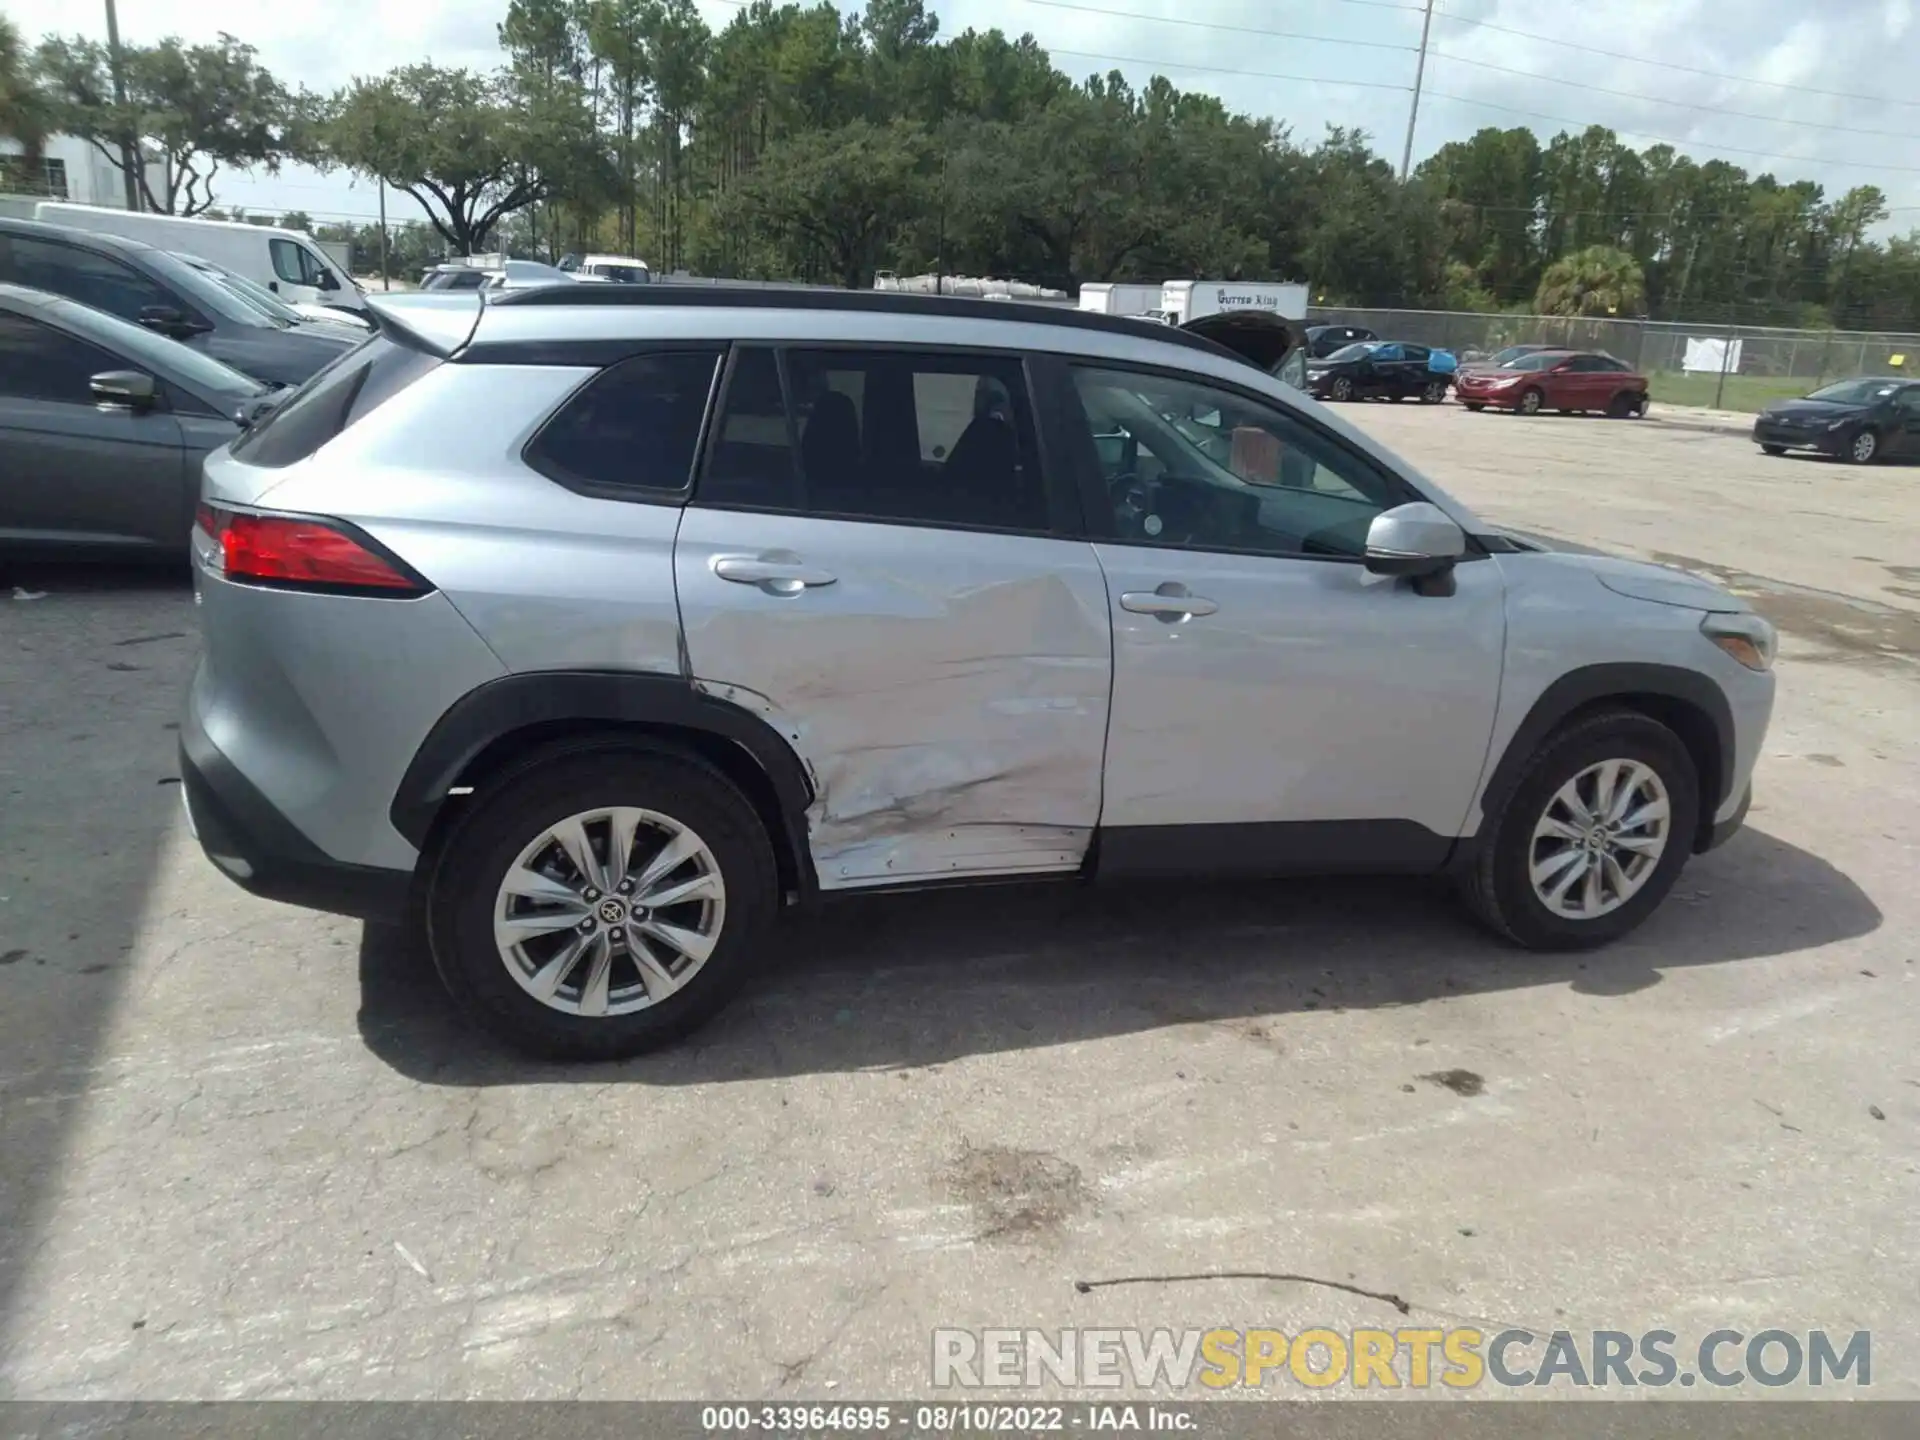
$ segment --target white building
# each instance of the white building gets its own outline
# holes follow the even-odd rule
[[[31,200],[52,198],[108,207],[125,207],[125,186],[121,172],[89,142],[76,136],[50,136],[43,147],[41,185],[31,197],[25,215],[31,216]],[[148,165],[148,182],[156,196],[165,196],[165,164],[155,161]],[[18,157],[23,150],[17,141],[0,138],[0,155]],[[18,208],[17,199],[9,198],[3,208],[8,213]]]

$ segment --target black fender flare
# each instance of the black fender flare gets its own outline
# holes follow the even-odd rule
[[[424,848],[449,791],[486,750],[517,732],[557,727],[638,726],[694,732],[732,742],[763,771],[777,802],[780,837],[790,851],[807,890],[814,884],[805,816],[815,792],[807,770],[787,740],[766,721],[741,706],[696,689],[687,679],[675,675],[593,671],[542,671],[510,675],[484,684],[455,702],[431,728],[400,781],[388,813],[395,829],[418,848]]]
[[[1616,700],[1628,705],[1648,698],[1682,705],[1705,718],[1711,732],[1712,763],[1700,773],[1702,825],[1710,828],[1714,815],[1731,792],[1737,751],[1731,705],[1721,687],[1707,675],[1682,667],[1646,662],[1622,662],[1588,665],[1561,675],[1542,692],[1516,729],[1480,795],[1482,822],[1505,799],[1526,763],[1549,734],[1572,714],[1601,702]],[[1691,753],[1699,756],[1698,735],[1681,734]]]

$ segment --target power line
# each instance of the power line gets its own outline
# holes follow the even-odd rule
[[[1743,76],[1610,50],[1442,11],[1439,18],[1456,23],[1596,55],[1747,85],[1758,85],[1829,97],[1883,104],[1920,107],[1920,100],[1909,100],[1883,95],[1873,95],[1833,90],[1748,76]],[[1343,0],[1343,3],[1362,3],[1362,0]],[[1404,8],[1396,5],[1382,8]]]
[[[1798,165],[1879,170],[1920,174],[1920,166],[1891,165],[1769,152],[1722,145],[1700,140],[1677,140],[1633,127],[1604,127],[1682,149],[1704,149],[1790,162]],[[1583,129],[1592,123],[1523,108],[1437,91],[1428,91],[1435,97],[1460,103],[1549,121],[1553,123]]]
[[[1637,92],[1621,90],[1560,77],[1542,75],[1537,72],[1473,59],[1436,48],[1432,53],[1437,58],[1473,67],[1641,102],[1661,104],[1729,117],[1877,137],[1920,141],[1920,135],[1904,132],[1896,132],[1731,110],[1715,105],[1671,99]],[[1046,0],[1032,0],[1044,4]]]
[[[1399,43],[1321,36],[1295,32],[1190,19],[1143,14],[1062,0],[1027,0],[1028,4],[1045,8],[1074,11],[1117,18],[1124,18],[1182,25],[1194,28],[1273,37],[1327,44],[1413,53],[1416,47]]]
[[[1049,53],[1067,55],[1119,64],[1141,65],[1153,69],[1178,69],[1307,83],[1410,93],[1411,87],[1407,85],[1330,78],[1172,62],[1157,59],[1153,60],[1048,46]]]

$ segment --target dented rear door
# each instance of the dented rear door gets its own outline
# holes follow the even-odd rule
[[[809,838],[820,885],[832,889],[980,875],[1063,872],[1081,864],[1097,821],[1112,667],[1106,588],[1091,545],[1056,534],[1056,503],[1040,465],[1020,357],[866,347],[858,350],[735,351],[695,499],[684,512],[674,558],[689,674],[697,685],[760,714],[791,743],[814,782]]]

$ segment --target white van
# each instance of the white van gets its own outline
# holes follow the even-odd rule
[[[304,232],[238,222],[172,216],[43,200],[35,206],[35,220],[140,240],[162,249],[207,259],[269,290],[290,306],[319,305],[366,315],[366,301],[351,277],[327,258],[314,238]]]
[[[1080,285],[1077,308],[1088,312],[1122,316],[1147,316],[1163,309],[1162,298],[1163,288],[1161,284],[1092,282]]]
[[[1275,282],[1184,280],[1167,282],[1163,288],[1161,306],[1173,324],[1182,325],[1208,315],[1245,310],[1262,311],[1295,321],[1305,321],[1310,289],[1305,282]]]
[[[646,284],[652,281],[650,269],[643,261],[628,256],[597,254],[578,256],[569,254],[561,259],[558,267],[580,281],[632,284]]]

